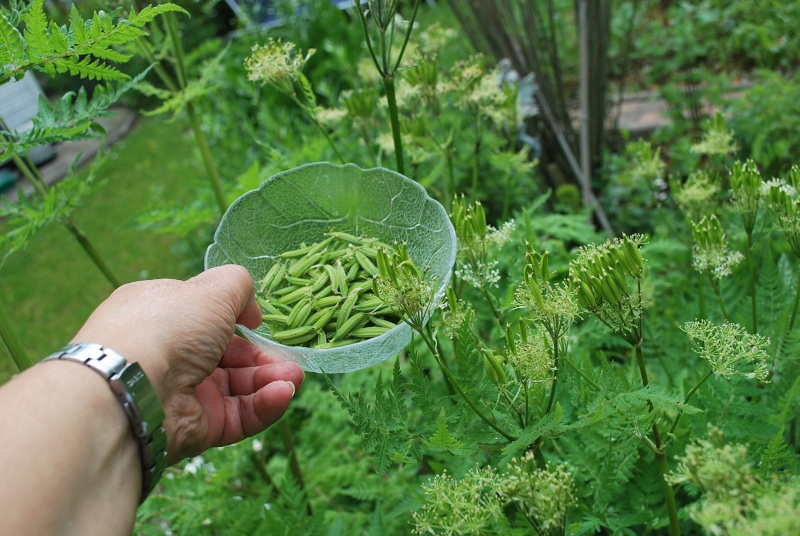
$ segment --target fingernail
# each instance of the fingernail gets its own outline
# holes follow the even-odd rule
[[[292,398],[296,392],[296,388],[294,383],[290,381],[284,381],[291,386],[292,390]]]

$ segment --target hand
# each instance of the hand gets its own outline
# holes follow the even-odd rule
[[[138,361],[155,387],[165,411],[169,464],[199,453],[210,447],[230,444],[259,433],[280,419],[303,379],[303,371],[297,364],[276,359],[233,333],[237,322],[253,329],[261,323],[261,313],[254,296],[252,277],[244,268],[233,264],[210,269],[187,281],[157,280],[132,283],[119,288],[97,308],[74,338],[72,342],[94,342],[113,349],[131,361]]]

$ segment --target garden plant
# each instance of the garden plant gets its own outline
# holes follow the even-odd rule
[[[48,223],[65,224],[94,261],[114,252],[97,253],[72,218],[98,189],[103,161],[48,187],[24,155],[31,146],[98,135],[95,119],[135,88],[147,114],[171,113],[197,155],[195,172],[182,177],[191,193],[185,204],[160,201],[158,191],[176,187],[164,178],[154,186],[152,200],[130,224],[145,235],[176,234],[200,270],[203,251],[229,204],[273,175],[304,164],[326,161],[392,169],[416,181],[445,208],[457,237],[458,256],[443,298],[437,306],[425,271],[401,244],[372,249],[372,239],[333,234],[325,239],[370,248],[350,265],[392,312],[391,323],[407,322],[414,335],[400,354],[366,369],[341,374],[311,373],[280,425],[238,445],[217,449],[170,468],[160,488],[139,509],[136,534],[791,534],[800,531],[800,337],[796,328],[800,297],[800,167],[791,159],[795,133],[775,122],[762,130],[751,104],[770,86],[793,76],[785,19],[800,22],[800,12],[782,5],[780,22],[759,11],[771,36],[741,21],[752,1],[614,2],[611,31],[651,29],[610,47],[610,74],[661,85],[675,110],[672,127],[645,141],[612,136],[594,185],[615,233],[596,227],[573,184],[554,186],[542,176],[531,135],[541,118],[521,75],[472,50],[447,6],[389,0],[363,0],[344,13],[322,0],[301,11],[291,2],[276,2],[286,25],[187,46],[187,21],[203,14],[182,3],[87,13],[74,6],[65,20],[49,21],[43,0],[0,7],[0,82],[28,71],[95,84],[42,105],[31,133],[1,135],[0,146],[37,190],[15,202],[3,198],[0,256],[32,255]],[[286,342],[329,344],[355,333],[373,336],[389,325],[357,325],[356,296],[318,326],[296,332],[315,312],[293,296],[290,310],[264,310]],[[277,268],[256,284],[264,299],[286,281],[300,289],[306,276],[336,285],[332,302],[346,301],[337,267],[308,269],[319,246],[308,244],[285,255],[287,276]],[[0,309],[0,334],[20,370],[34,362],[12,324],[26,321],[5,302]],[[715,29],[721,20],[738,22],[735,39],[718,51],[691,32],[695,25]],[[753,92],[729,103],[716,75],[753,74]],[[673,54],[657,46],[667,18],[677,28],[668,38],[695,45]],[[692,70],[699,59],[714,56],[713,73]],[[553,1],[546,4],[563,18],[573,2]],[[699,105],[693,86],[721,99]],[[759,54],[748,45],[755,39],[775,45]],[[115,286],[123,283],[98,262],[99,272]],[[623,55],[633,56],[632,65],[618,70]]]

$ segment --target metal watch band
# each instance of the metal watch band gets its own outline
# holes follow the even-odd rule
[[[144,372],[138,363],[128,363],[124,357],[110,349],[94,343],[73,343],[46,357],[43,361],[57,359],[79,362],[89,367],[106,379],[120,402],[128,418],[138,446],[143,476],[140,504],[144,501],[160,479],[167,465],[166,442],[166,434],[163,425],[165,415],[158,396]]]

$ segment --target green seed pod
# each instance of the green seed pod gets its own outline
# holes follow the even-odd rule
[[[367,256],[361,251],[355,251],[355,257],[357,261],[361,268],[372,276],[374,276],[379,273],[377,268]]]
[[[482,352],[484,356],[484,364],[486,373],[490,380],[496,385],[503,385],[506,381],[506,376],[505,371],[491,350],[487,349],[483,349]]]
[[[290,329],[273,333],[272,338],[277,342],[288,345],[297,345],[308,341],[316,337],[317,333],[312,326],[303,326],[296,328]]]
[[[310,299],[304,302],[298,302],[288,317],[289,328],[295,328],[304,325],[312,310],[312,300]]]
[[[341,340],[348,336],[353,330],[363,326],[370,318],[364,313],[355,313],[344,321],[341,325],[337,324],[336,331],[333,338],[330,340],[333,342]]]
[[[361,339],[367,339],[376,337],[382,335],[391,329],[389,328],[377,326],[366,326],[360,328],[354,329],[349,333],[350,337]]]

